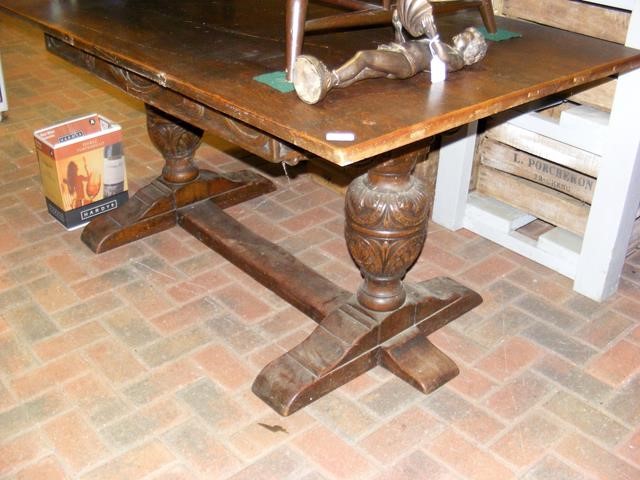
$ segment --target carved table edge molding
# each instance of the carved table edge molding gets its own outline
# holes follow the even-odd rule
[[[241,121],[208,107],[164,86],[160,83],[81,49],[45,32],[45,42],[47,50],[69,62],[90,72],[108,83],[137,98],[197,127],[214,134],[272,163],[284,163],[292,165],[311,158],[308,154],[287,143],[283,142],[271,135]]]

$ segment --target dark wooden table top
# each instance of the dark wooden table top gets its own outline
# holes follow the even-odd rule
[[[285,44],[284,35],[285,0],[87,0],[78,1],[20,0],[0,0],[0,8],[32,21],[49,34],[90,53],[144,76],[193,100],[238,119],[337,164],[346,165],[532,100],[565,90],[590,81],[640,67],[640,52],[612,43],[537,25],[499,18],[498,27],[522,34],[522,38],[490,43],[488,55],[481,63],[450,75],[445,83],[431,85],[427,74],[421,74],[409,80],[369,80],[345,89],[332,91],[322,103],[312,106],[302,103],[293,92],[284,94],[254,80],[257,75],[283,69]],[[313,54],[334,67],[361,49],[370,49],[393,38],[392,27],[308,35],[303,52]],[[481,19],[471,11],[437,18],[441,36],[446,40],[469,25],[481,25]],[[325,133],[335,131],[355,132],[356,140],[348,144],[325,141]],[[325,7],[313,4],[309,16],[320,15]]]

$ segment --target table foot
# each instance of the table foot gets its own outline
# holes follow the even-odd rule
[[[225,208],[275,190],[275,185],[269,180],[251,171],[243,171],[222,175],[202,169],[194,180],[183,184],[168,182],[161,176],[138,191],[128,202],[118,209],[100,216],[93,220],[83,231],[81,238],[94,252],[101,253],[170,228],[176,225],[178,210],[192,204],[210,199],[220,207]]]
[[[431,392],[457,375],[458,369],[452,360],[427,340],[426,336],[478,305],[483,301],[478,294],[448,278],[440,277],[413,285],[406,285],[407,297],[404,305],[391,312],[376,312],[365,308],[353,297],[322,320],[317,328],[301,343],[266,366],[254,381],[253,392],[281,415],[287,416],[379,364],[425,393]]]

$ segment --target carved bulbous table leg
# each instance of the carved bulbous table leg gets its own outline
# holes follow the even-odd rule
[[[346,195],[346,221],[345,234],[349,250],[365,280],[356,295],[336,308],[332,302],[316,329],[302,342],[264,368],[253,383],[253,392],[282,415],[289,415],[379,364],[424,393],[429,393],[457,375],[458,369],[454,362],[428,340],[427,336],[482,302],[478,294],[448,278],[436,278],[413,285],[403,285],[402,278],[420,255],[426,236],[428,209],[425,186],[411,174],[416,162],[429,151],[423,142],[407,150],[395,153],[395,157],[383,162],[352,182]]]
[[[165,161],[161,176],[139,190],[128,202],[118,209],[98,217],[85,227],[81,238],[94,252],[100,253],[167,229],[176,226],[179,210],[192,204],[210,199],[223,208],[242,202],[276,189],[272,182],[250,171],[243,171],[223,175],[205,170],[199,170],[194,161],[194,155],[202,139],[202,130],[155,108],[147,105],[147,128],[151,141],[162,154]]]
[[[346,222],[345,235],[348,249],[363,275],[364,281],[357,294],[357,298],[361,305],[373,311],[386,312],[395,310],[404,304],[406,293],[401,281],[407,271],[420,255],[426,236],[428,209],[426,187],[419,179],[411,175],[417,160],[427,150],[422,144],[419,150],[406,153],[383,163],[352,182],[346,194]]]
[[[147,128],[149,136],[153,144],[162,154],[165,161],[165,165],[162,171],[162,176],[166,182],[175,183],[186,183],[194,180],[198,177],[199,171],[193,160],[195,153],[201,142],[204,131],[180,120],[170,117],[151,106],[146,105]]]

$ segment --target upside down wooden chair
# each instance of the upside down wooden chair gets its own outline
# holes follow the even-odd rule
[[[392,10],[395,0],[382,0],[378,3],[360,0],[321,0],[321,2],[339,7],[349,11],[343,13],[307,20],[306,17],[309,0],[287,0],[286,11],[286,63],[287,79],[291,81],[294,63],[301,51],[305,32],[366,26],[379,25],[391,22]],[[487,31],[495,34],[496,26],[491,0],[444,0],[432,2],[434,14],[451,13],[463,9],[478,8]]]

